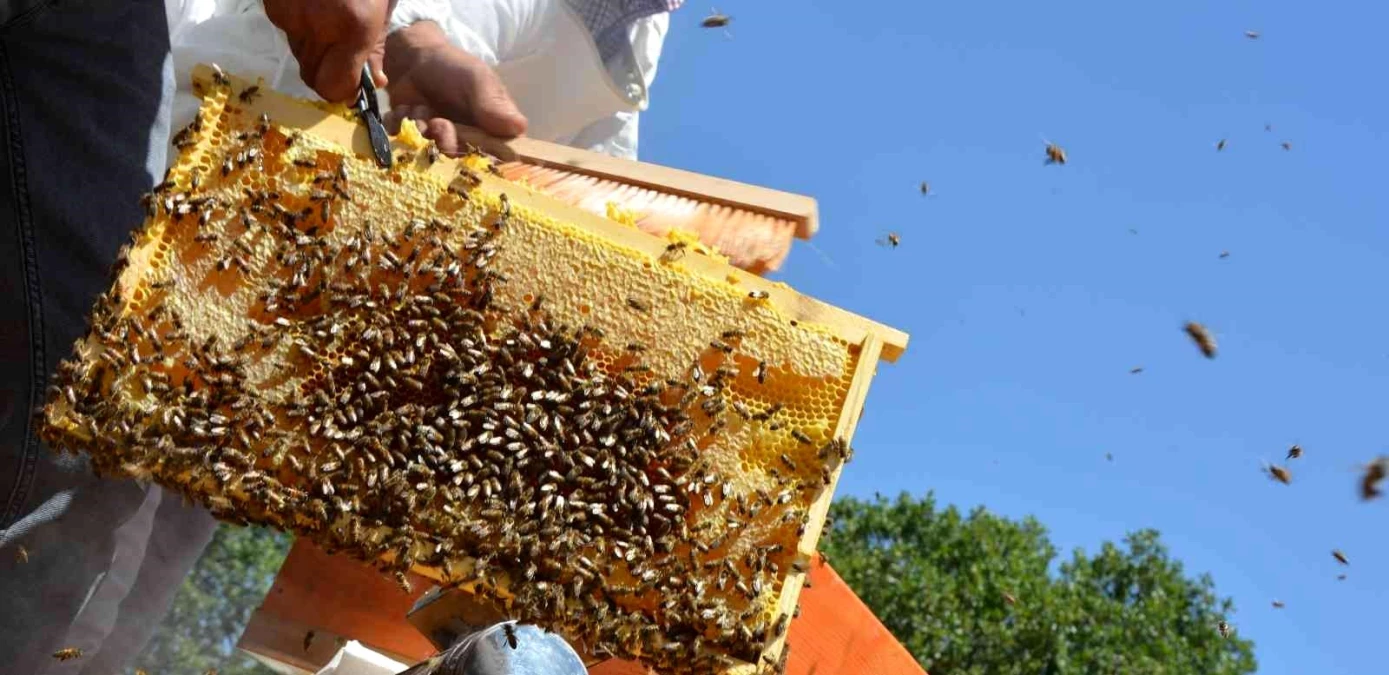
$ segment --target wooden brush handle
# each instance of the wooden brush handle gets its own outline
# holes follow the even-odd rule
[[[458,137],[507,162],[518,161],[535,165],[547,166],[693,198],[700,201],[720,204],[795,222],[797,238],[808,239],[818,231],[818,205],[812,198],[667,167],[619,158],[549,142],[523,137],[507,140],[497,139],[474,127],[458,124]]]

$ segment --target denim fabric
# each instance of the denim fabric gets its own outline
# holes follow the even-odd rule
[[[85,317],[97,295],[107,287],[109,263],[142,217],[137,198],[163,174],[172,84],[164,3],[160,0],[0,0],[0,550],[0,672],[28,675],[48,672],[110,674],[144,644],[168,605],[173,592],[208,541],[215,523],[205,512],[182,505],[176,496],[153,494],[135,481],[96,479],[82,457],[54,454],[37,441],[32,411],[42,404],[48,377],[86,328]],[[59,665],[50,653],[66,646],[83,648],[85,657]],[[28,552],[28,563],[19,563],[14,553],[21,544]],[[136,520],[144,504],[150,523]]]

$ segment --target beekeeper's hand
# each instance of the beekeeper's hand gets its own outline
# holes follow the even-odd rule
[[[430,21],[420,21],[393,33],[387,38],[385,66],[392,83],[387,91],[394,109],[427,109],[429,117],[470,125],[501,138],[512,138],[523,134],[527,127],[527,120],[512,100],[504,84],[488,64],[450,43],[438,24]],[[442,130],[444,121],[433,123]],[[443,139],[435,138],[445,151]],[[412,114],[412,119],[423,119]]]
[[[292,51],[300,65],[301,78],[327,101],[350,102],[358,92],[363,65],[370,62],[377,86],[387,85],[382,67],[387,22],[396,0],[264,0],[265,12],[272,22],[285,32]]]

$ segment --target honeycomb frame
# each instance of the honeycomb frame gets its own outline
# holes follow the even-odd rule
[[[867,388],[880,357],[893,360],[905,346],[906,335],[796,294],[784,285],[773,284],[729,266],[715,258],[673,244],[671,239],[662,239],[570,207],[520,186],[463,166],[482,168],[486,164],[475,156],[458,160],[443,158],[421,164],[420,156],[429,153],[422,139],[406,134],[393,139],[393,148],[404,161],[400,172],[413,171],[416,175],[390,174],[394,183],[409,183],[399,196],[382,193],[393,209],[419,213],[430,212],[442,197],[442,187],[461,174],[472,177],[475,181],[462,201],[467,205],[454,210],[468,211],[477,222],[497,217],[504,211],[542,224],[508,229],[537,235],[521,243],[533,255],[561,266],[560,272],[550,274],[557,279],[572,279],[585,270],[601,277],[602,271],[584,267],[584,255],[562,255],[565,250],[548,257],[534,253],[553,241],[557,231],[569,246],[575,241],[584,241],[592,259],[617,250],[609,264],[628,264],[627,283],[635,278],[667,279],[666,288],[677,288],[683,283],[689,294],[673,303],[649,295],[639,300],[628,294],[627,300],[632,309],[645,313],[655,311],[649,323],[654,325],[675,320],[682,307],[719,302],[725,311],[706,311],[715,316],[755,316],[750,320],[758,330],[784,331],[793,337],[783,341],[793,345],[797,337],[824,342],[825,338],[804,338],[811,334],[820,334],[843,347],[843,360],[835,379],[841,383],[831,401],[832,415],[821,415],[821,426],[810,431],[801,430],[801,444],[818,447],[818,453],[798,454],[798,464],[783,451],[780,456],[790,474],[814,474],[817,467],[824,483],[810,498],[794,497],[795,504],[803,504],[800,526],[789,550],[771,553],[785,564],[772,563],[774,588],[770,595],[759,588],[745,606],[750,611],[763,606],[761,614],[752,614],[759,619],[761,648],[757,658],[733,659],[724,654],[704,665],[716,663],[721,672],[747,673],[767,667],[784,666],[785,625],[793,611],[805,576],[805,567],[814,551],[842,467],[842,453],[846,452]],[[344,176],[357,174],[371,152],[365,129],[345,115],[341,108],[300,102],[202,66],[194,74],[196,88],[203,93],[205,101],[190,136],[181,139],[182,152],[167,185],[186,190],[184,199],[198,191],[196,176],[215,175],[219,168],[210,153],[221,148],[224,157],[230,157],[228,134],[230,125],[240,125],[240,135],[250,128],[264,124],[259,147],[267,147],[267,131],[273,126],[287,155],[293,138],[303,138],[301,147],[315,152],[314,168],[317,172],[324,157],[330,165],[335,152],[342,154],[337,163]],[[171,278],[160,277],[159,272],[169,267],[170,256],[178,254],[183,269],[192,269],[192,263],[202,259],[189,238],[202,227],[190,230],[185,213],[175,216],[185,202],[167,202],[167,216],[160,216],[157,203],[145,228],[135,234],[134,247],[123,257],[113,291],[98,303],[98,310],[128,317],[148,309],[145,304],[163,293],[211,293],[224,290],[224,299],[237,297],[238,282],[226,278],[238,268],[250,276],[250,266],[266,259],[267,253],[246,242],[252,239],[250,224],[235,244],[246,254],[228,254],[227,244],[216,264],[216,275],[204,265],[203,287],[189,290],[182,287],[188,280],[176,274]],[[80,359],[60,369],[58,390],[53,392],[46,414],[45,438],[57,447],[76,450],[105,444],[112,458],[119,456],[112,440],[83,430],[98,429],[89,417],[109,414],[124,401],[110,402],[121,385],[109,374],[85,385],[103,399],[96,405],[99,412],[85,418],[76,411],[74,385],[81,382],[82,358],[88,361],[110,351],[111,335],[102,335],[100,327],[76,348]],[[106,472],[159,480],[211,505],[219,517],[265,523],[321,537],[323,527],[304,531],[298,515],[285,522],[270,518],[265,510],[256,514],[237,513],[237,508],[255,503],[251,495],[238,488],[227,490],[219,478],[214,489],[207,487],[211,480],[189,478],[198,474],[197,470],[160,473],[158,460],[151,471],[149,455],[136,462],[108,460],[100,451],[92,453],[98,469]],[[507,575],[493,580],[478,569],[478,558],[463,560],[459,569],[414,561],[420,554],[418,542],[411,542],[404,548],[381,553],[376,561],[382,568],[404,565],[433,578],[471,590],[491,593],[502,602],[512,599]],[[767,365],[766,360],[756,364],[757,375],[752,375],[751,362],[743,361],[727,386],[730,392],[740,387],[759,387],[766,370],[776,371],[768,379],[775,383],[786,377],[795,385],[780,390],[784,399],[793,400],[802,392],[815,393],[814,380],[796,380],[791,371],[813,359],[813,352],[799,352],[803,359],[787,367],[786,362]],[[276,155],[280,168],[272,171],[259,162],[272,162],[269,151],[264,158],[249,156],[250,170],[222,168],[223,178],[235,173],[248,178],[247,187],[259,177],[292,170]],[[511,283],[497,288],[497,303],[515,313],[526,304],[538,304],[534,294],[511,290]],[[694,358],[653,358],[657,371],[669,375],[679,371],[681,361],[703,363],[710,357],[703,347],[694,352]],[[216,312],[215,303],[187,303],[176,310],[189,322],[207,320],[216,325],[215,316],[198,312]],[[156,354],[143,330],[130,348],[130,356],[138,371],[143,357],[154,358]],[[433,181],[438,198],[434,205],[408,205],[410,195],[418,195],[423,184],[419,181]],[[768,417],[759,421],[760,427],[748,424],[747,415],[743,414],[743,428],[757,444],[767,437]],[[331,239],[336,216],[330,217],[326,205],[319,224],[327,233],[312,231],[303,237]],[[564,284],[553,284],[545,291],[559,291],[560,299],[550,298],[548,303],[572,310],[573,300],[566,302]],[[611,357],[602,367],[608,372],[634,364],[625,357]],[[347,347],[323,356],[331,362],[349,362],[352,358]],[[711,474],[701,473],[690,483],[673,483],[677,488],[688,487],[694,495],[699,479],[708,479]],[[742,579],[751,575],[753,563],[740,564],[732,576]],[[648,659],[661,654],[644,654],[638,649],[612,655]],[[665,641],[683,650],[704,653],[697,638],[692,646]],[[718,455],[712,444],[701,447],[699,457]],[[763,553],[755,577],[760,580],[769,556]],[[576,646],[586,653],[599,653],[581,638]],[[755,473],[746,465],[730,474],[741,477]],[[502,251],[493,269],[506,269],[507,259]],[[309,397],[314,387],[294,389],[300,396]],[[713,488],[703,488],[705,504],[708,508]],[[727,344],[716,339],[718,351],[733,352]],[[756,525],[758,507],[754,507],[747,526]],[[740,351],[745,337],[729,338],[724,335],[726,341],[736,341]],[[827,448],[838,447],[841,457],[830,457]],[[202,329],[218,336],[222,325]],[[693,546],[684,548],[692,561],[697,557]],[[708,370],[725,358],[715,354]],[[143,386],[147,396],[151,395],[152,386],[147,380]],[[223,422],[221,434],[236,432]],[[236,161],[240,163],[250,150],[242,150]],[[580,305],[578,313],[588,315],[587,305]],[[786,433],[770,443],[785,443]],[[727,487],[719,504],[729,501]],[[238,386],[246,386],[251,377],[243,377]],[[689,537],[681,520],[682,539]],[[774,538],[771,534],[763,534],[763,543]],[[640,263],[642,269],[630,268],[634,260]],[[130,400],[137,398],[127,391],[120,390]],[[768,497],[768,511],[777,511]],[[788,507],[779,511],[788,515],[794,511]],[[591,319],[600,323],[603,317],[595,314]],[[734,540],[747,539],[747,535],[739,533]],[[261,115],[269,116],[265,122],[257,122]],[[310,201],[306,213],[317,203]],[[794,500],[782,500],[782,507]],[[640,612],[626,605],[634,615]],[[673,548],[666,557],[676,556]],[[126,341],[133,339],[127,329]],[[708,338],[709,325],[703,335]],[[766,400],[766,392],[758,392]]]

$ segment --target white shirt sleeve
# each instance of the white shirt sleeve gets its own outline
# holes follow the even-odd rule
[[[482,37],[475,28],[460,20],[451,0],[399,0],[388,22],[388,32],[395,32],[421,21],[431,21],[439,25],[447,39],[454,45],[476,56],[494,67],[498,61],[494,40],[490,42]]]

